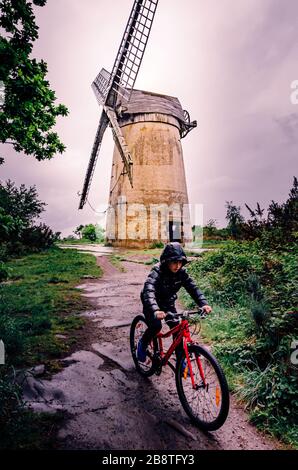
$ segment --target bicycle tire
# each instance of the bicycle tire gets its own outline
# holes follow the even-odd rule
[[[137,315],[132,322],[130,330],[130,347],[134,363],[137,370],[141,375],[145,377],[149,377],[153,375],[156,370],[156,366],[153,359],[157,352],[157,343],[156,339],[152,340],[151,349],[151,353],[146,362],[144,363],[139,362],[137,356],[136,352],[137,348],[137,342],[139,338],[136,338],[136,330],[140,324],[144,326],[143,330],[147,329],[148,327],[147,321],[143,315]]]
[[[220,428],[226,420],[229,410],[229,391],[227,382],[223,371],[216,358],[211,353],[201,346],[197,345],[190,345],[188,348],[190,356],[205,358],[201,362],[202,366],[208,363],[209,371],[205,368],[205,376],[208,386],[204,386],[200,375],[199,368],[196,370],[197,362],[191,362],[196,365],[193,370],[196,379],[200,378],[201,384],[197,390],[193,389],[190,375],[186,376],[187,370],[183,372],[183,362],[186,360],[184,351],[178,362],[176,370],[176,385],[179,398],[185,411],[193,423],[197,425],[200,429],[207,431],[214,431]],[[186,394],[186,389],[191,391],[193,397],[193,401],[198,404],[197,408],[195,413],[193,402],[192,404]],[[217,385],[215,388],[215,396],[213,391],[212,381],[211,370],[217,379]],[[209,404],[203,411],[202,406],[203,399],[209,395]],[[210,416],[214,410],[214,416]]]

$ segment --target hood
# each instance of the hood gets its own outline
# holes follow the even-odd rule
[[[188,262],[187,259],[186,255],[180,243],[176,242],[171,242],[166,245],[163,250],[160,257],[160,261],[161,265],[165,265],[166,262],[173,261],[182,261],[183,265],[184,265]]]

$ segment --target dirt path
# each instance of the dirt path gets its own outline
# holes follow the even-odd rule
[[[83,295],[89,298],[93,306],[93,310],[85,313],[94,326],[90,343],[85,349],[64,360],[65,369],[53,377],[49,384],[52,390],[59,390],[59,399],[53,398],[48,405],[61,407],[68,412],[69,416],[59,434],[59,447],[66,449],[144,449],[148,450],[157,449],[185,450],[195,449],[275,449],[275,443],[259,433],[247,421],[246,415],[232,399],[230,414],[224,426],[216,432],[208,434],[202,432],[192,425],[183,410],[176,393],[174,373],[166,367],[161,376],[144,379],[135,371],[129,349],[129,325],[134,316],[140,312],[141,308],[139,293],[150,267],[132,262],[123,262],[126,272],[121,272],[111,264],[106,256],[101,256],[97,259],[104,271],[103,277],[98,280],[87,281],[79,287],[83,289]],[[173,422],[184,429],[184,433],[172,427]]]

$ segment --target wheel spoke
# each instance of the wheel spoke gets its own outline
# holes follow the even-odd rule
[[[207,426],[206,428],[217,420],[222,411],[222,387],[220,378],[214,366],[208,357],[209,353],[200,354],[196,351],[196,360],[198,356],[203,374],[202,378],[197,360],[191,362],[195,384],[199,387],[196,389],[193,388],[191,379],[189,376],[180,378],[181,390],[183,394],[185,402],[187,403],[186,411],[200,423]],[[203,384],[203,377],[206,385]]]
[[[143,374],[147,376],[152,375],[153,371],[153,364],[152,359],[154,355],[154,348],[153,341],[148,345],[147,350],[149,354],[148,355],[145,362],[138,361],[137,356],[137,349],[139,340],[143,337],[143,335],[147,328],[147,325],[144,318],[141,316],[136,317],[132,324],[130,336],[131,348],[132,356],[137,368],[141,374]]]

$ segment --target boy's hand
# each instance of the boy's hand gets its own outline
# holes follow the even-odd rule
[[[206,313],[208,314],[212,312],[212,308],[208,305],[203,306],[202,308],[205,312]]]
[[[166,313],[162,311],[155,311],[154,315],[156,316],[154,317],[160,320],[164,319],[166,317]]]

